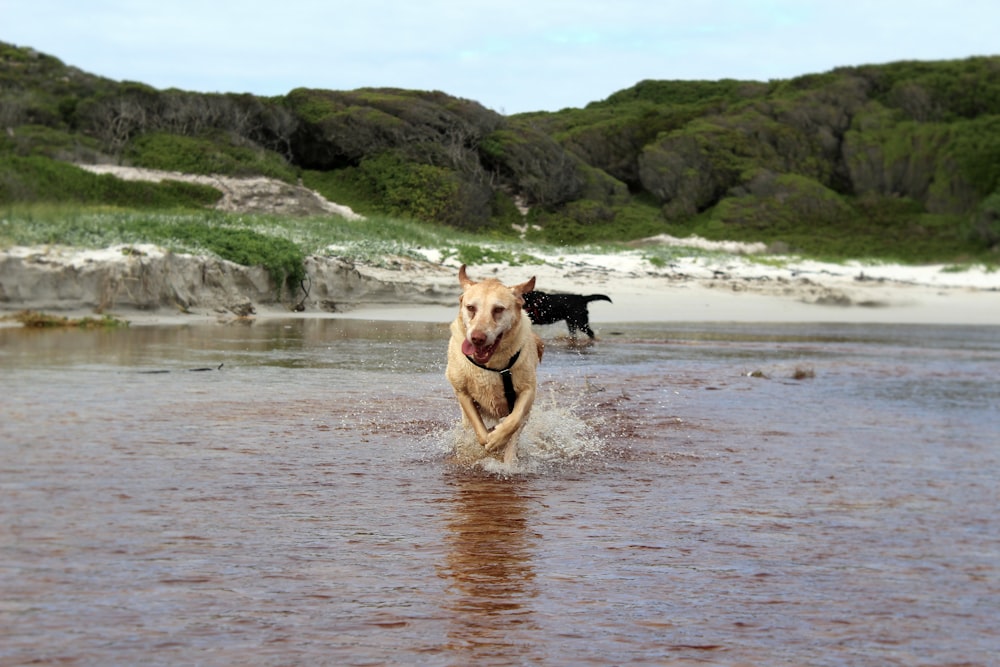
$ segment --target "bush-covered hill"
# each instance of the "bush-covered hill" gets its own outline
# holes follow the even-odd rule
[[[265,98],[244,94],[202,94],[109,80],[80,70],[32,49],[0,43],[0,203],[50,200],[61,192],[113,193],[119,205],[122,194],[81,171],[69,178],[64,163],[106,161],[193,173],[260,174],[303,183],[364,213],[405,217],[501,235],[527,223],[528,234],[559,243],[599,240],[623,241],[659,233],[770,242],[781,248],[828,256],[871,256],[916,261],[996,260],[1000,239],[1000,56],[941,62],[906,62],[847,68],[779,81],[644,81],[581,109],[502,116],[473,101],[433,92],[392,89],[327,90],[295,89],[283,97]],[[185,205],[202,205],[204,193],[175,190],[163,199]],[[82,181],[74,187],[51,186],[68,178]],[[161,200],[146,190],[138,195],[147,203]]]

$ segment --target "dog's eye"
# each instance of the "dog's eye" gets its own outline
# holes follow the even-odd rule
[[[505,307],[501,306],[494,306],[492,310],[493,315],[494,317],[498,317],[504,313],[505,309]]]
[[[477,310],[476,306],[474,305],[468,305],[467,304],[466,309],[470,316],[474,316],[476,314]]]

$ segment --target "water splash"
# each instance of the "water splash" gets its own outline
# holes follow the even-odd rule
[[[458,464],[480,469],[491,474],[506,476],[543,473],[569,464],[577,465],[600,455],[605,451],[605,442],[595,431],[593,426],[577,414],[578,405],[551,391],[544,399],[536,401],[529,419],[520,435],[517,461],[510,465],[487,455],[477,441],[474,434],[464,429],[460,422],[431,438],[431,443],[439,453],[448,456]]]

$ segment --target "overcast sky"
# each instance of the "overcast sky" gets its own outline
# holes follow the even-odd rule
[[[582,106],[646,79],[783,79],[847,65],[877,64],[899,60],[936,60],[1000,54],[1000,2],[989,0],[509,0],[494,2],[470,0],[155,0],[0,0],[0,41],[29,46],[89,72],[117,80],[139,81],[156,87],[208,92],[247,92],[259,95],[282,95],[299,86],[339,90],[378,86],[440,91],[473,100],[504,114]]]

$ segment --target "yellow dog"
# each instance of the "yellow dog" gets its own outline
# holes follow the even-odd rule
[[[487,279],[477,282],[469,280],[464,264],[459,270],[458,277],[462,290],[459,313],[451,325],[446,376],[452,385],[461,408],[464,426],[473,430],[478,441],[488,453],[501,453],[504,463],[509,464],[516,460],[518,437],[529,415],[536,393],[536,369],[542,357],[544,347],[540,338],[532,332],[530,319],[523,313],[523,294],[534,290],[535,277],[519,285],[507,286],[495,279]]]

